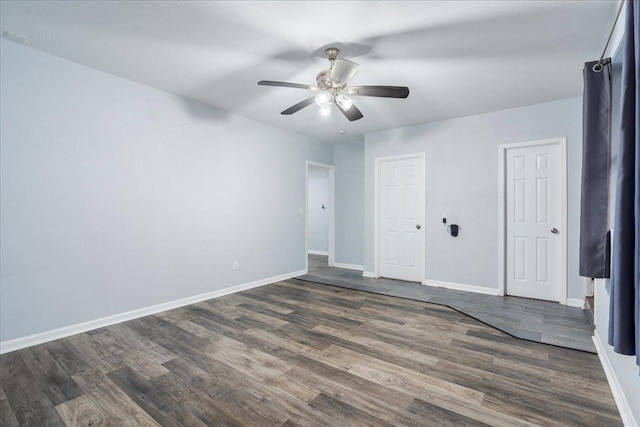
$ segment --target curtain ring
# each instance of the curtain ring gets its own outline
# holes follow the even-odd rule
[[[595,72],[601,72],[603,68],[603,67],[600,61],[592,67],[592,70]]]

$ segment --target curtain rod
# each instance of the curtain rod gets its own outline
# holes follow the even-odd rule
[[[614,23],[612,27],[605,46],[603,50],[602,54],[598,62],[592,68],[594,72],[599,72],[603,69],[602,64],[604,57],[617,23],[619,17],[621,13],[623,5],[625,0],[621,0],[620,4]]]

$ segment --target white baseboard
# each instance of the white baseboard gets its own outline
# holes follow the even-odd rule
[[[453,290],[457,290],[478,293],[492,295],[499,295],[499,289],[495,288],[488,288],[479,286],[462,284],[430,280],[424,280],[421,284],[434,287],[439,287]]]
[[[176,300],[97,319],[48,331],[14,339],[0,342],[0,354],[6,353],[85,332],[99,328],[169,310],[211,299],[265,285],[303,275],[306,271],[302,270],[255,281]]]
[[[608,356],[604,346],[607,345],[601,339],[596,329],[594,333],[593,339],[597,352],[599,358],[618,409],[622,420],[625,427],[638,427],[638,424],[634,418],[629,401],[627,399],[619,383],[616,375]]]
[[[334,262],[334,267],[346,269],[357,270],[361,271],[365,268],[361,265],[348,264],[346,263]]]
[[[368,278],[376,278],[379,276],[376,276],[374,272],[363,271],[362,276]]]
[[[566,303],[567,306],[574,307],[578,307],[582,309],[586,308],[585,307],[585,301],[584,299],[576,298],[567,298]]]
[[[307,250],[308,254],[315,255],[319,255],[328,256],[328,252],[327,251],[311,250]]]

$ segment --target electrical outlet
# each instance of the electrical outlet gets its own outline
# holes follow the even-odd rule
[[[233,270],[235,271],[239,270],[239,262],[237,261],[236,260],[233,264]]]

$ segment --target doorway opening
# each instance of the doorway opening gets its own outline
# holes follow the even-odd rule
[[[335,259],[335,210],[334,206],[335,196],[335,168],[331,165],[306,161],[306,183],[305,232],[305,260],[307,273],[311,269],[320,266],[333,266]]]

